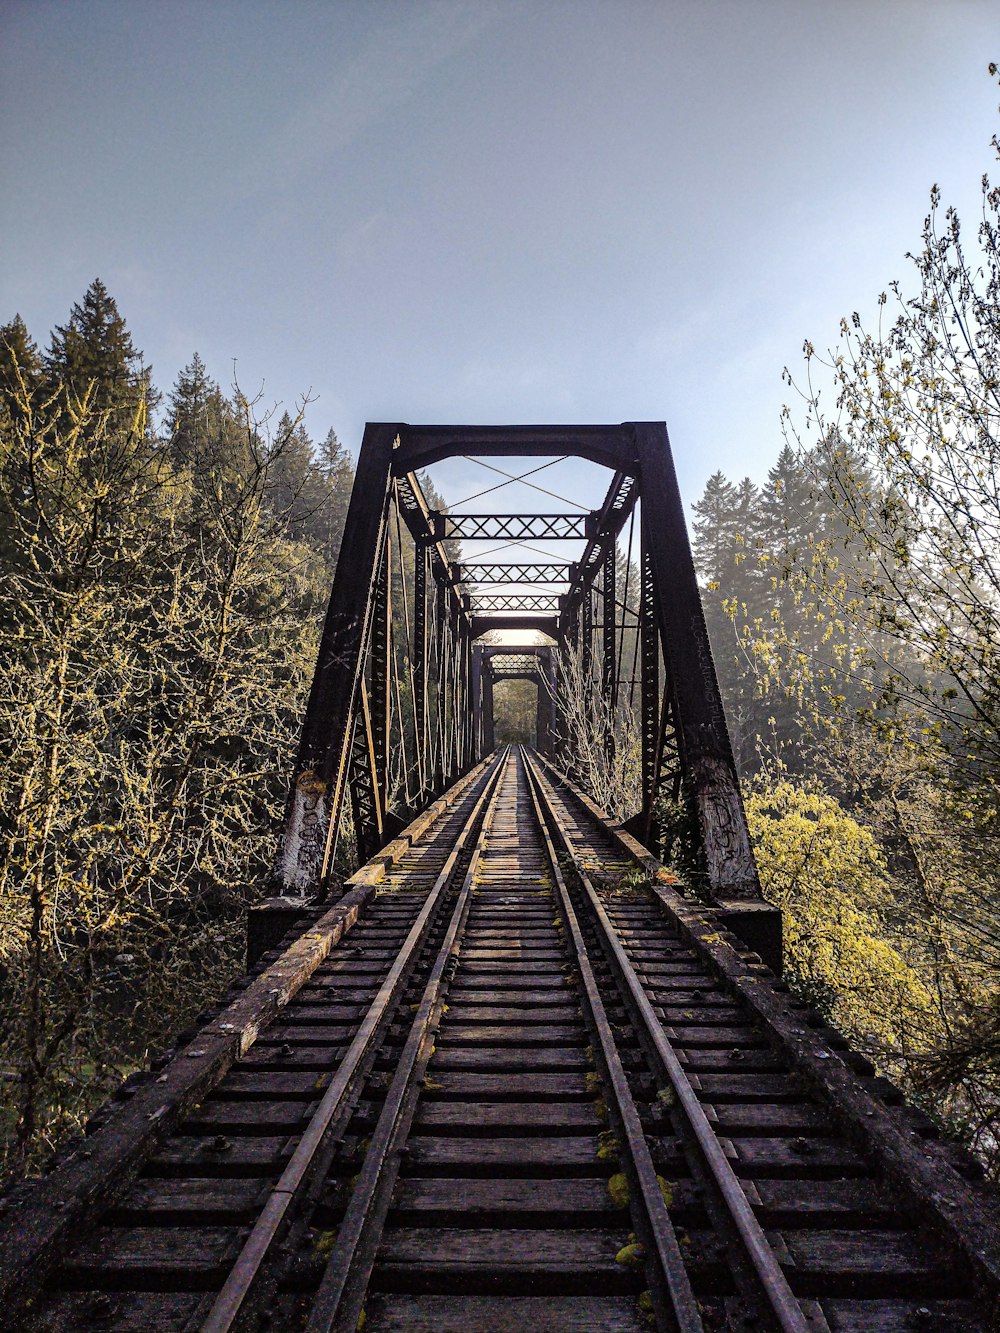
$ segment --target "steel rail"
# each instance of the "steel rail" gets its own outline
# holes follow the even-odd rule
[[[433,1051],[434,1036],[443,1011],[446,970],[456,965],[471,895],[499,801],[502,784],[511,760],[509,754],[501,763],[502,774],[493,789],[445,936],[432,968],[358,1176],[315,1297],[304,1333],[354,1333],[361,1315],[376,1254],[398,1176],[403,1146],[409,1133],[419,1089],[418,1085]]]
[[[703,1333],[704,1326],[674,1226],[667,1209],[645,1134],[629,1085],[572,901],[555,851],[543,809],[543,797],[536,772],[521,751],[534,812],[559,897],[561,909],[579,973],[584,998],[599,1045],[606,1085],[613,1094],[615,1109],[625,1137],[628,1158],[624,1164],[632,1191],[637,1188],[646,1214],[645,1239],[648,1253],[651,1244],[658,1264],[660,1281],[670,1305],[671,1325],[680,1333]]]
[[[676,1098],[706,1166],[756,1275],[761,1291],[782,1333],[810,1333],[810,1326],[726,1156],[677,1055],[663,1028],[591,881],[553,804],[548,781],[534,762],[526,757],[526,762],[539,783],[552,824],[573,866],[593,916]]]
[[[379,1032],[383,1029],[433,920],[443,894],[453,878],[455,867],[483,810],[487,808],[505,770],[508,751],[500,755],[434,883],[421,910],[317,1108],[243,1246],[202,1327],[202,1333],[228,1333],[236,1327],[251,1292],[263,1270],[279,1232],[308,1183],[310,1169],[325,1140],[326,1133],[351,1094],[362,1063]]]

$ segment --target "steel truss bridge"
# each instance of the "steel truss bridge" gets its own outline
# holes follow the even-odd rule
[[[537,673],[547,688],[539,694],[538,748],[560,756],[573,775],[573,758],[559,742],[566,736],[554,664],[568,648],[579,663],[580,689],[595,696],[601,715],[612,719],[627,698],[640,720],[642,781],[634,829],[655,840],[654,812],[660,795],[687,796],[697,819],[707,887],[714,903],[738,915],[755,942],[776,953],[779,926],[761,896],[665,426],[661,423],[626,423],[618,426],[454,427],[377,424],[367,426],[299,751],[279,874],[284,889],[295,894],[326,883],[333,870],[345,801],[349,800],[360,859],[367,857],[492,746],[492,685],[503,671],[503,653],[479,642],[490,630],[536,630],[552,642]],[[419,471],[456,455],[490,458],[577,457],[606,468],[610,483],[591,511],[582,513],[452,514],[432,511],[420,488]],[[518,543],[517,562],[459,558],[455,542]],[[529,561],[522,548],[574,539],[582,546],[576,559]],[[407,562],[412,564],[412,606],[405,589]],[[618,545],[627,531],[629,548],[624,563]]]
[[[249,915],[247,969],[215,1008],[129,1079],[42,1176],[0,1196],[0,1328],[55,1333],[84,1330],[511,1333],[539,1330],[838,1333],[997,1329],[1000,1315],[1000,1209],[976,1164],[781,979],[781,915],[761,894],[664,425],[581,427],[367,427],[285,813],[271,896]],[[422,469],[455,456],[584,458],[607,469],[609,487],[587,513],[442,513],[430,508],[419,480]],[[625,711],[638,717],[642,768],[635,809],[614,820],[587,795],[583,748],[615,760],[613,725]],[[494,745],[494,687],[514,678],[538,685],[534,748]],[[664,867],[663,805],[688,811],[697,878],[685,886]]]

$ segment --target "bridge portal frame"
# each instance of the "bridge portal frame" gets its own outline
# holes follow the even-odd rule
[[[639,612],[643,799],[637,827],[649,835],[664,776],[671,776],[677,796],[681,780],[695,810],[708,894],[716,903],[746,915],[764,907],[694,567],[666,425],[661,422],[626,422],[616,425],[552,426],[414,426],[403,423],[370,423],[366,426],[295,767],[278,862],[278,876],[285,891],[314,892],[327,882],[345,792],[350,787],[362,860],[397,830],[386,810],[387,784],[383,721],[385,682],[372,677],[385,669],[385,655],[366,667],[392,613],[378,586],[391,540],[389,510],[393,500],[416,545],[420,588],[427,589],[428,560],[436,595],[416,608],[415,712],[422,796],[431,797],[473,762],[486,737],[470,716],[477,685],[474,640],[488,628],[541,628],[561,644],[580,644],[589,664],[593,660],[595,599],[600,625],[600,683],[613,707],[618,678],[618,537],[641,497],[641,608]],[[430,510],[417,481],[417,470],[459,454],[492,457],[576,456],[610,469],[613,479],[602,507],[582,519],[573,515],[446,516]],[[485,603],[503,614],[487,615],[462,590],[462,570],[449,554],[448,540],[469,529],[473,518],[485,532],[511,523],[534,540],[561,539],[568,525],[585,537],[584,555],[569,568],[569,591],[544,604],[545,616],[518,614],[518,597]],[[428,660],[435,656],[438,685],[436,769],[429,773]],[[435,607],[433,636],[428,626],[430,603]],[[373,687],[378,701],[373,717],[370,696]]]

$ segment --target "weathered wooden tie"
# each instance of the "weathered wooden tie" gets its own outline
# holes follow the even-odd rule
[[[967,1158],[933,1139],[930,1127],[727,930],[724,921],[654,880],[648,855],[535,756],[499,752],[386,859],[355,877],[356,913],[327,951],[306,947],[325,919],[306,927],[234,1002],[40,1184],[5,1209],[0,1268],[7,1327],[54,1330],[334,1329],[413,1330],[809,1329],[837,1333],[990,1329],[1000,1292],[996,1221],[987,1187],[966,1181]],[[227,1012],[245,1023],[235,1056],[213,1055],[212,1036],[231,1026]],[[271,976],[285,987],[251,1032],[247,996],[268,997]],[[185,1071],[214,1060],[192,1093]],[[306,956],[289,983],[283,959]],[[104,1180],[88,1177],[89,1162],[101,1162]]]

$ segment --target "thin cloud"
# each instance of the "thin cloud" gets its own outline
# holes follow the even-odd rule
[[[328,83],[301,92],[288,116],[235,172],[229,184],[232,192],[244,195],[285,189],[354,143],[364,133],[398,111],[427,83],[443,64],[470,45],[500,18],[509,19],[519,6],[501,5],[494,0],[478,0],[475,5],[458,7],[450,0],[438,0],[434,3],[389,10],[386,17],[372,29],[362,51],[338,73],[331,73]]]

